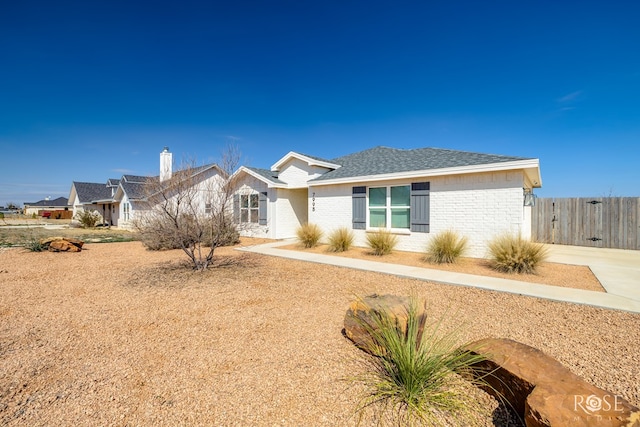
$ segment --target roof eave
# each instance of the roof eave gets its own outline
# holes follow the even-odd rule
[[[267,184],[268,188],[288,188],[287,185],[274,182],[270,180],[266,177],[242,165],[230,178],[232,180],[237,179],[239,174],[242,172],[247,174]]]
[[[330,169],[337,169],[341,167],[341,165],[336,164],[319,160],[291,151],[284,156],[277,162],[271,166],[271,171],[279,171],[280,167],[292,158],[296,158],[303,161],[307,163],[311,166],[317,166],[324,167]]]
[[[522,160],[476,165],[470,165],[445,168],[398,172],[394,173],[370,175],[321,180],[316,181],[312,180],[308,182],[308,187],[315,186],[341,184],[353,182],[367,182],[384,181],[396,179],[407,179],[423,177],[440,176],[501,171],[510,170],[519,170],[532,171],[527,175],[532,177],[531,181],[533,186],[537,188],[541,186],[541,182],[538,159],[524,159]]]

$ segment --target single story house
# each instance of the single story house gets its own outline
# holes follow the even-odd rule
[[[55,211],[69,211],[70,206],[67,198],[63,197],[59,197],[54,199],[46,198],[37,202],[24,202],[23,205],[24,206],[23,211],[25,215],[40,215],[44,211],[48,212]]]
[[[74,217],[81,210],[88,210],[100,213],[103,223],[124,228],[131,228],[133,220],[139,212],[144,211],[150,208],[149,198],[155,190],[160,188],[160,184],[171,179],[173,175],[172,154],[166,146],[160,154],[160,175],[151,177],[124,174],[120,179],[110,179],[105,183],[72,182],[69,200],[73,208]],[[192,168],[190,176],[184,176],[180,181],[188,182],[198,194],[201,210],[205,212],[207,190],[224,180],[218,166],[215,163]]]
[[[398,250],[424,251],[430,238],[439,232],[450,229],[469,239],[470,256],[485,257],[487,242],[501,233],[518,233],[527,238],[531,235],[531,208],[533,189],[541,187],[539,159],[459,151],[436,148],[401,149],[380,146],[330,160],[291,151],[267,169],[241,167],[232,175],[237,189],[234,198],[234,215],[240,225],[242,235],[278,239],[295,237],[296,228],[307,222],[317,224],[326,234],[342,226],[353,230],[357,246],[365,246],[366,234],[381,229],[388,230],[399,237]]]
[[[100,214],[102,219],[101,223],[112,225],[117,225],[118,215],[117,207],[113,198],[121,180],[115,179],[109,179],[104,183],[78,182],[76,181],[72,182],[69,198],[69,204],[72,206],[74,219],[80,211],[94,211]]]

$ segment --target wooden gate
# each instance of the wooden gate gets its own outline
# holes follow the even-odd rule
[[[608,197],[606,198],[538,198],[532,210],[532,238],[537,242],[584,246],[640,250],[640,198],[622,197]]]

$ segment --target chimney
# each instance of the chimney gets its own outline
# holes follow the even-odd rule
[[[169,148],[165,146],[163,150],[160,154],[160,174],[159,176],[160,182],[171,179],[172,173],[172,154],[173,153],[169,152]]]

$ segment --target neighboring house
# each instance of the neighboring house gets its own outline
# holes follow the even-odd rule
[[[145,187],[145,183],[157,182],[159,177],[149,177],[130,175],[123,175],[119,185],[114,195],[114,201],[118,207],[118,214],[119,220],[116,225],[125,228],[131,228],[132,224],[131,222],[136,212],[142,211],[148,208],[145,202],[146,194]]]
[[[47,198],[43,200],[36,202],[24,202],[24,206],[23,210],[24,214],[30,216],[34,214],[39,215],[44,211],[68,211],[70,206],[67,198],[59,197],[55,199],[51,199]]]
[[[81,210],[97,211],[101,216],[103,223],[124,228],[131,228],[133,219],[142,212],[151,208],[148,198],[159,183],[170,180],[172,176],[172,155],[166,146],[160,154],[160,175],[150,177],[131,175],[124,175],[119,179],[109,179],[105,184],[97,183],[73,182],[69,199],[73,208],[74,216]],[[190,175],[184,178],[193,186],[198,198],[196,202],[200,210],[204,213],[207,205],[207,192],[216,185],[223,181],[222,173],[217,165],[211,164],[193,168]]]
[[[270,170],[242,167],[232,177],[237,180],[237,190],[234,199],[234,214],[243,235],[278,239],[294,237],[296,229],[305,222],[317,224],[326,233],[343,226],[354,230],[356,245],[364,247],[367,233],[382,229],[390,231],[399,237],[398,250],[424,251],[431,236],[449,228],[468,238],[471,256],[486,256],[486,242],[503,232],[517,233],[530,238],[531,227],[530,205],[532,190],[542,186],[538,159],[429,148],[407,150],[384,147],[376,147],[331,160],[290,152],[275,163]]]
[[[113,199],[115,192],[119,184],[119,179],[108,179],[106,183],[72,182],[69,198],[69,203],[73,209],[73,218],[75,219],[77,214],[82,211],[95,211],[101,215],[101,223],[112,225],[117,225],[118,216],[117,213],[117,207]]]

